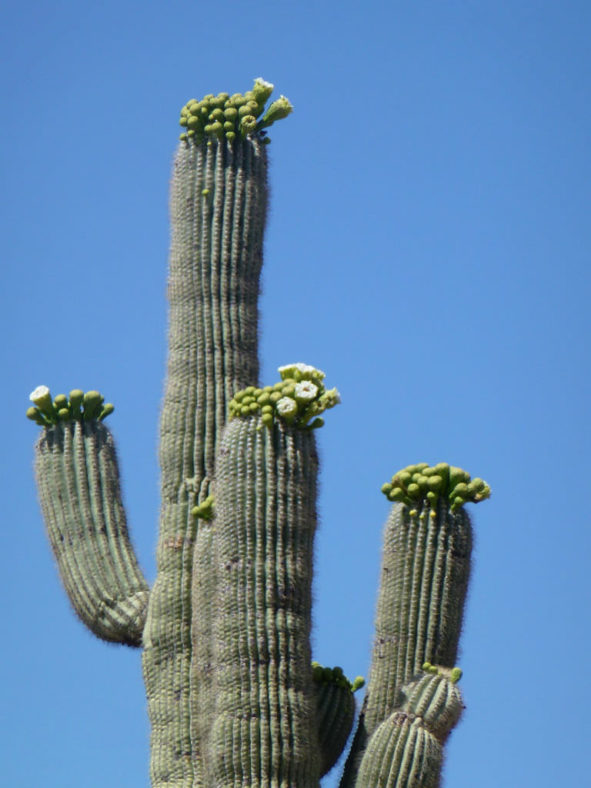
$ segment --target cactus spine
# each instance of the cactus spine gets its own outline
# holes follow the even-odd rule
[[[267,205],[267,128],[292,110],[284,96],[266,106],[273,87],[259,78],[247,94],[209,96],[186,103],[179,120],[183,128],[171,185],[170,315],[168,371],[161,422],[161,517],[155,585],[149,589],[133,552],[126,525],[113,440],[104,420],[114,409],[97,391],[52,397],[46,386],[35,389],[27,416],[44,428],[36,446],[36,470],[43,513],[64,586],[79,617],[100,638],[143,648],[143,667],[151,726],[151,777],[153,788],[314,788],[343,752],[354,721],[353,693],[364,681],[346,679],[340,668],[328,669],[310,661],[312,567],[318,466],[314,430],[324,424],[322,413],[340,402],[337,390],[325,388],[323,371],[301,363],[280,367],[280,382],[258,387],[257,329],[259,280]],[[470,566],[471,525],[462,505],[488,497],[488,485],[448,465],[417,465],[402,470],[382,489],[394,504],[386,529],[370,684],[341,785],[432,788],[439,783],[443,743],[461,711],[455,663]]]

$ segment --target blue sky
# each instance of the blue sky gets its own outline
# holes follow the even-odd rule
[[[293,115],[273,129],[270,152],[272,201],[265,250],[261,336],[262,380],[275,380],[277,365],[299,360],[322,367],[344,398],[319,435],[322,469],[314,622],[314,656],[353,675],[368,671],[382,527],[389,507],[378,489],[397,469],[412,462],[449,460],[488,480],[493,498],[473,509],[477,546],[460,662],[467,712],[447,747],[446,787],[588,785],[589,632],[589,269],[591,8],[587,2],[465,1],[363,2],[165,2],[7,2],[2,23],[1,121],[2,355],[5,437],[1,460],[6,542],[0,556],[5,612],[0,742],[3,782],[16,788],[147,787],[148,727],[138,653],[96,642],[75,619],[61,589],[43,532],[30,466],[37,428],[24,418],[30,390],[44,382],[57,391],[98,388],[118,407],[109,421],[117,439],[132,535],[147,575],[153,580],[158,510],[157,428],[166,353],[167,190],[179,109],[191,96],[248,90],[255,76],[272,81],[296,106]]]

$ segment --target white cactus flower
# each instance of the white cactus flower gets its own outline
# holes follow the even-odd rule
[[[335,404],[340,404],[341,402],[341,396],[339,391],[335,387],[328,392],[332,395],[333,400]]]
[[[277,368],[283,380],[284,378],[292,376],[289,374],[296,370],[303,379],[314,379],[321,380],[325,378],[325,373],[311,365],[299,362],[282,366]]]
[[[36,405],[40,402],[46,401],[50,395],[50,391],[48,387],[44,385],[40,385],[35,388],[33,392],[31,392],[29,399]]]
[[[274,88],[274,84],[264,80],[263,78],[259,77],[255,79],[255,83],[261,86],[262,87],[273,90]]]
[[[318,388],[315,384],[308,380],[305,380],[297,383],[296,382],[294,395],[296,400],[299,402],[309,402],[316,398],[318,394]]]
[[[277,401],[276,405],[276,409],[278,414],[283,417],[295,415],[297,413],[298,407],[296,401],[290,397],[283,397]]]

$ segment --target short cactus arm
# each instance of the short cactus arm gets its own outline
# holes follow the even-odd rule
[[[364,680],[358,676],[352,683],[345,677],[340,667],[331,668],[323,667],[317,663],[313,663],[313,675],[315,684],[318,730],[321,761],[321,776],[327,774],[333,767],[342,753],[349,737],[353,724],[355,713],[354,692],[363,686]]]
[[[130,541],[121,496],[118,467],[113,439],[108,429],[95,417],[102,415],[104,408],[88,408],[85,415],[81,392],[73,391],[69,401],[66,397],[56,397],[57,408],[49,399],[45,409],[31,409],[29,416],[45,426],[35,448],[35,466],[42,510],[50,542],[63,583],[75,612],[93,633],[104,640],[137,646],[141,644],[149,592]]]
[[[456,685],[457,677],[462,674],[458,668],[441,673],[427,664],[428,672],[403,686],[399,693],[398,702],[391,715],[384,720],[372,734],[362,760],[357,785],[375,788],[405,788],[410,785],[419,788],[439,788],[443,758],[443,744],[460,717],[463,709],[462,697]]]
[[[395,709],[400,688],[414,677],[425,662],[451,667],[456,661],[469,578],[472,543],[472,525],[463,503],[483,500],[491,494],[488,486],[480,479],[471,480],[467,472],[444,463],[431,467],[424,463],[407,467],[382,488],[389,499],[395,502],[385,527],[380,589],[377,606],[375,635],[367,694],[340,788],[360,788],[364,785],[358,773],[363,754],[374,731]]]

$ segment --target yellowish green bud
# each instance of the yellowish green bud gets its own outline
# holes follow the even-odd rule
[[[293,111],[293,107],[289,101],[285,96],[280,96],[280,98],[273,102],[269,107],[263,116],[260,122],[259,128],[264,128],[270,126],[275,122],[288,116]]]

